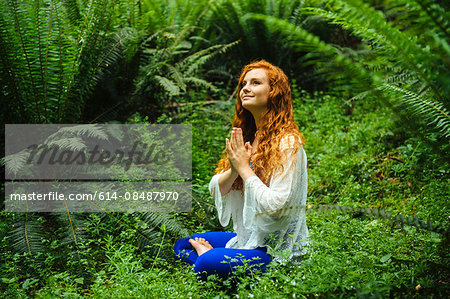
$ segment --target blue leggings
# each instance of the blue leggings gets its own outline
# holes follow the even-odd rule
[[[248,268],[245,270],[259,270],[264,271],[272,259],[272,257],[266,253],[266,248],[261,247],[254,249],[241,249],[225,248],[226,243],[232,238],[236,236],[236,233],[224,232],[208,232],[204,233],[194,234],[192,236],[179,239],[174,246],[175,258],[186,262],[194,266],[194,271],[199,274],[202,279],[206,279],[209,274],[218,274],[219,277],[226,278],[232,272],[234,267],[244,265],[244,261]],[[213,248],[199,256],[189,242],[189,239],[197,237],[203,238],[211,244]]]

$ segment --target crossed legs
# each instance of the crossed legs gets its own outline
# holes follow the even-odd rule
[[[246,265],[250,268],[260,269],[264,271],[266,267],[270,262],[272,257],[266,253],[266,250],[262,248],[256,249],[241,249],[225,248],[226,243],[237,234],[226,232],[208,232],[206,233],[195,234],[190,237],[180,239],[175,243],[174,250],[176,259],[180,259],[194,266],[194,270],[204,278],[208,275],[216,273],[220,276],[225,277],[232,272],[235,267]]]

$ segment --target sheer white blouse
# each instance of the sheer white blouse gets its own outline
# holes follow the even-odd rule
[[[295,166],[291,155],[295,142],[301,143],[300,139],[296,141],[294,135],[281,139],[280,148],[286,158],[284,162],[284,170],[278,169],[270,178],[268,187],[256,176],[248,178],[244,186],[244,195],[238,190],[233,190],[221,197],[218,181],[219,173],[213,176],[209,185],[209,190],[215,201],[219,219],[222,226],[227,226],[232,216],[233,220],[233,228],[237,235],[228,241],[226,248],[252,249],[267,246],[270,253],[279,253],[274,255],[274,259],[280,262],[284,262],[295,257],[302,255],[305,248],[308,244],[308,230],[306,224],[306,215],[305,211],[307,192],[307,159],[306,154],[301,144],[296,156]]]

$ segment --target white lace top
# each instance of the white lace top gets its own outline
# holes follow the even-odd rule
[[[244,197],[240,190],[233,190],[221,197],[218,181],[219,173],[212,177],[209,186],[210,192],[214,199],[221,225],[227,226],[232,216],[234,232],[238,235],[227,242],[226,248],[252,249],[265,246],[269,247],[269,253],[281,253],[274,255],[274,259],[283,262],[294,257],[300,256],[308,243],[308,230],[306,224],[306,215],[305,211],[307,192],[307,156],[301,144],[296,156],[296,165],[292,162],[291,155],[295,139],[294,135],[282,139],[280,143],[282,154],[286,154],[283,173],[279,168],[270,178],[268,187],[256,176],[248,178],[244,186]]]

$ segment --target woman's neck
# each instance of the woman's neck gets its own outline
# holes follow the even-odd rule
[[[263,114],[262,112],[260,113],[253,113],[254,121],[255,119],[256,130],[259,131],[261,127],[261,119]]]

